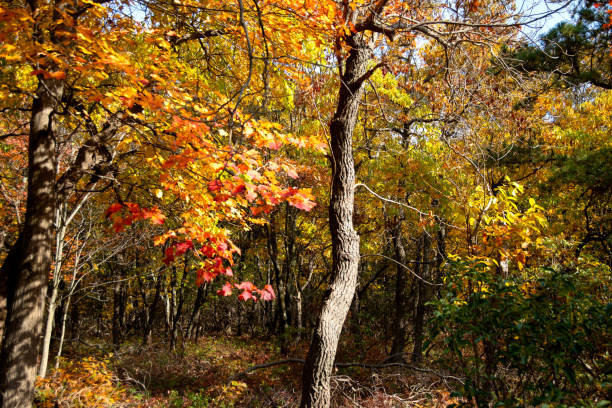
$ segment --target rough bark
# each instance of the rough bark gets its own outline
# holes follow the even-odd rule
[[[56,144],[53,126],[53,114],[63,94],[63,81],[40,78],[37,91],[32,106],[28,152],[28,191],[24,224],[17,241],[2,265],[1,274],[7,278],[7,313],[4,337],[0,354],[0,404],[3,408],[30,407],[32,402],[38,354],[42,332],[44,303],[47,287],[47,279],[53,257],[53,238],[52,233],[55,210],[55,183],[57,170],[55,152]]]
[[[330,125],[331,143],[332,190],[330,199],[329,220],[332,243],[332,280],[324,301],[321,313],[314,331],[304,367],[301,407],[328,407],[330,403],[330,379],[340,334],[355,292],[358,274],[359,256],[359,237],[353,226],[355,172],[354,165],[352,138],[363,88],[363,83],[367,78],[367,65],[372,53],[360,34],[356,34],[348,38],[351,49],[346,61],[344,72],[341,76],[341,83],[336,111]]]

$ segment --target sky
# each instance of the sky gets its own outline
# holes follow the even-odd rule
[[[546,18],[538,21],[523,29],[525,35],[533,39],[537,39],[541,35],[547,32],[561,21],[566,21],[571,19],[570,11],[579,1],[573,0],[568,6]],[[517,0],[517,6],[524,11],[526,15],[542,16],[549,12],[563,7],[567,2],[560,2],[552,3],[548,0]]]

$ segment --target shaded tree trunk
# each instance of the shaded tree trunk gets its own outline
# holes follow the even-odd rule
[[[323,307],[314,331],[304,367],[301,407],[328,407],[330,403],[330,379],[340,334],[355,292],[358,277],[359,255],[359,237],[353,227],[355,173],[353,153],[352,138],[363,88],[363,83],[368,77],[367,65],[371,55],[371,50],[359,33],[346,39],[351,47],[342,75],[337,108],[330,125],[331,147],[332,188],[329,211],[329,220],[332,243],[332,280],[328,291],[324,299]]]
[[[113,285],[113,307],[112,330],[112,341],[115,348],[119,347],[121,343],[125,326],[125,304],[126,300],[125,277],[125,273],[124,266],[118,263],[114,266],[116,268],[114,276],[115,281]]]
[[[177,335],[179,322],[182,316],[184,301],[185,283],[187,274],[188,262],[188,257],[185,257],[184,264],[184,268],[180,282],[178,288],[172,288],[172,313],[171,320],[170,343],[170,349],[174,350],[176,346]]]
[[[414,319],[414,343],[412,357],[411,359],[413,363],[418,364],[422,362],[422,347],[423,341],[424,321],[426,310],[426,302],[429,300],[432,289],[429,284],[418,278],[417,283],[417,301]],[[415,269],[416,274],[426,280],[431,280],[430,274],[432,260],[431,257],[431,236],[424,230],[417,242],[417,266]]]
[[[161,290],[162,278],[157,276],[156,282],[156,286],[154,295],[151,304],[147,306],[146,299],[146,295],[143,291],[143,305],[146,312],[144,324],[143,329],[143,338],[142,345],[148,345],[151,343],[151,339],[152,329],[157,310],[157,306],[161,297]]]
[[[275,222],[274,217],[272,217],[268,226],[268,239],[267,241],[268,251],[274,272],[274,278],[277,289],[277,307],[275,327],[277,334],[283,334],[287,330],[288,318],[286,302],[286,282],[278,260],[278,249],[277,240],[274,222]]]
[[[393,321],[392,325],[393,335],[393,341],[390,356],[390,361],[396,362],[400,362],[404,360],[403,355],[406,339],[406,331],[408,323],[406,317],[406,300],[407,296],[406,291],[406,271],[404,266],[406,263],[406,255],[402,239],[402,220],[400,219],[395,224],[392,230],[392,240],[396,265],[396,279],[394,304],[395,304]]]
[[[32,107],[28,153],[28,192],[24,224],[17,240],[4,262],[0,271],[7,283],[7,313],[4,337],[0,354],[0,404],[3,408],[30,407],[33,397],[37,360],[42,332],[44,303],[47,289],[47,281],[53,254],[53,238],[52,233],[55,210],[55,183],[57,174],[56,159],[56,144],[53,127],[53,114],[63,94],[63,81],[39,78],[39,83]],[[32,4],[32,11],[38,9],[38,4]]]
[[[200,313],[201,307],[205,299],[204,293],[204,289],[207,284],[202,284],[197,287],[197,292],[192,311],[189,320],[185,335],[186,338],[190,339],[194,339],[196,331],[195,328],[200,318]]]

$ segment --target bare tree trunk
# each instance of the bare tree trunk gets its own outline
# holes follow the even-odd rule
[[[58,348],[56,353],[55,362],[55,366],[56,370],[59,367],[60,359],[62,353],[65,336],[66,328],[66,324],[68,312],[72,296],[75,292],[80,282],[77,278],[78,267],[80,255],[80,252],[77,252],[75,263],[71,280],[68,290],[62,301],[62,307],[60,336],[58,344]],[[78,312],[78,308],[75,304],[73,309]]]
[[[178,292],[174,288],[172,289],[173,295],[173,304],[171,320],[170,345],[170,349],[174,350],[176,346],[177,335],[179,322],[182,316],[184,301],[185,283],[187,274],[188,264],[188,257],[185,257],[184,262],[184,268],[179,286],[178,287]]]
[[[146,296],[143,288],[143,306],[146,311],[148,307],[148,312],[145,319],[143,331],[143,336],[142,345],[149,345],[151,342],[151,337],[153,325],[157,309],[157,305],[161,297],[160,295],[161,289],[162,277],[157,276],[156,281],[156,286],[155,293],[150,306],[146,302]]]
[[[113,277],[115,281],[113,285],[113,307],[112,330],[112,342],[114,347],[117,348],[120,346],[123,336],[125,303],[125,298],[124,294],[125,290],[125,280],[124,282],[125,275],[124,266],[117,262],[115,265],[115,272]]]
[[[400,219],[395,224],[392,231],[392,239],[394,251],[394,255],[396,262],[396,282],[394,303],[395,303],[394,317],[392,325],[393,333],[393,341],[390,356],[390,361],[399,362],[404,360],[403,355],[406,339],[406,331],[408,323],[406,319],[406,271],[404,266],[406,263],[406,255],[402,239],[402,220]]]
[[[272,329],[276,329],[276,333],[281,335],[286,332],[288,318],[287,314],[286,299],[286,282],[284,278],[284,274],[279,264],[278,257],[278,249],[274,217],[272,217],[268,226],[267,243],[269,257],[273,267],[277,293],[277,302],[276,323]]]
[[[62,310],[60,328],[60,335],[56,354],[55,359],[55,368],[57,369],[59,366],[60,359],[63,349],[63,345],[65,337],[66,326],[67,316],[71,298],[71,292],[70,292],[64,302],[62,306]]]
[[[200,313],[201,307],[205,299],[204,292],[204,286],[208,284],[203,284],[198,287],[197,292],[192,311],[188,324],[186,331],[185,337],[189,339],[194,339],[196,331],[195,328],[200,317]]]
[[[53,114],[63,94],[63,81],[39,78],[39,83],[32,107],[28,153],[28,193],[24,225],[16,243],[5,260],[0,271],[7,280],[7,313],[4,337],[0,354],[0,404],[3,408],[30,407],[33,397],[37,360],[42,332],[44,304],[46,295],[48,274],[51,266],[53,247],[52,231],[55,212],[55,184],[57,173],[55,150],[56,146],[53,125]],[[39,9],[37,4],[32,4],[32,11]]]
[[[420,278],[417,282],[417,302],[414,321],[414,345],[411,359],[413,363],[421,363],[422,359],[422,351],[424,324],[424,320],[426,311],[426,307],[425,303],[430,299],[431,287]],[[427,280],[431,280],[430,273],[432,260],[431,253],[431,236],[424,230],[418,241],[417,248],[417,262],[416,274]]]
[[[55,240],[55,263],[53,272],[52,289],[47,308],[47,317],[45,325],[44,336],[42,346],[42,353],[38,375],[44,378],[46,374],[49,356],[49,352],[55,316],[57,297],[61,280],[61,272],[63,256],[63,242],[66,230],[66,225],[64,224],[65,216],[65,207],[60,205],[56,212],[56,222],[57,230]]]
[[[285,257],[284,258],[283,269],[285,288],[285,303],[286,325],[288,327],[295,325],[295,318],[292,312],[291,301],[293,297],[291,293],[291,286],[290,282],[295,279],[297,272],[294,271],[294,266],[297,262],[296,257],[296,217],[297,211],[286,202],[284,206],[285,212],[285,219],[284,232],[283,236]],[[287,341],[283,341],[284,346]]]
[[[357,282],[359,261],[359,237],[353,227],[354,195],[355,173],[352,142],[353,131],[355,126],[364,82],[368,76],[367,65],[372,53],[362,37],[357,34],[346,39],[351,47],[342,75],[337,108],[330,125],[331,145],[332,188],[329,211],[330,227],[332,242],[332,280],[324,301],[321,313],[315,329],[304,367],[301,407],[328,407],[330,403],[330,379],[340,334],[355,292]]]

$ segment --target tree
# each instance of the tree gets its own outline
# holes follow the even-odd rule
[[[579,2],[573,11],[575,22],[561,22],[547,33],[542,35],[537,45],[524,45],[516,50],[508,51],[508,61],[511,65],[530,73],[544,73],[553,75],[559,84],[574,86],[584,83],[588,83],[606,89],[612,89],[612,79],[610,75],[612,68],[612,59],[610,53],[612,45],[612,25],[610,21],[612,14],[612,4],[608,2],[599,2],[586,0]]]
[[[145,30],[139,23],[114,13],[121,5],[108,2],[33,2],[16,3],[1,9],[1,36],[8,41],[3,48],[3,69],[37,77],[31,104],[24,97],[17,108],[31,111],[29,130],[28,198],[22,228],[2,267],[1,306],[6,298],[7,314],[0,362],[0,389],[3,407],[29,406],[32,396],[48,275],[53,256],[53,226],[56,209],[74,196],[75,192],[109,188],[121,169],[125,180],[135,177],[115,163],[115,159],[126,159],[141,150],[144,160],[160,165],[153,169],[162,187],[177,199],[199,203],[183,212],[181,225],[158,240],[158,244],[175,239],[166,249],[166,264],[194,247],[194,241],[203,245],[196,250],[203,254],[199,273],[204,281],[221,274],[232,275],[227,265],[236,249],[228,238],[228,230],[218,227],[218,221],[246,218],[245,211],[252,206],[264,212],[283,200],[302,209],[312,209],[311,194],[296,188],[282,188],[272,172],[261,175],[255,169],[264,164],[261,149],[279,148],[289,138],[278,132],[278,126],[268,121],[245,120],[241,125],[243,145],[234,144],[232,137],[239,112],[240,96],[229,117],[219,113],[224,102],[205,105],[217,91],[212,87],[205,87],[199,95],[203,104],[193,104],[194,75],[178,80],[176,74],[189,71],[185,60],[171,58],[171,48],[198,39],[197,35],[184,41],[162,29]],[[108,208],[107,216],[112,217],[117,232],[139,219],[147,219],[156,224],[163,224],[165,218],[156,207],[148,208],[127,201],[133,183],[126,196],[117,188],[118,202]],[[57,160],[58,145],[67,142],[76,144],[74,160],[64,168]],[[243,292],[250,298],[255,291],[265,298],[274,297],[273,291],[250,284]],[[3,91],[11,95],[29,90],[12,89],[15,83],[3,84]],[[142,55],[153,56],[154,63],[142,65]],[[221,129],[211,135],[209,124]],[[293,172],[287,165],[275,164],[288,172]],[[249,80],[246,85],[236,84],[242,95]],[[191,167],[200,158],[205,160]]]
[[[509,12],[504,3],[489,4],[485,6],[479,2],[467,2],[462,5],[431,2],[414,8],[400,2],[382,0],[363,4],[337,4],[336,25],[342,28],[333,39],[340,72],[336,110],[330,124],[332,183],[329,215],[332,240],[332,279],[313,337],[304,368],[301,407],[325,407],[330,405],[330,378],[340,333],[355,291],[357,281],[359,257],[359,238],[353,226],[355,176],[352,140],[364,84],[378,68],[386,66],[392,69],[396,66],[393,58],[401,58],[407,47],[413,44],[415,35],[420,34],[439,42],[447,55],[455,51],[463,42],[488,41],[513,32],[508,24]]]

